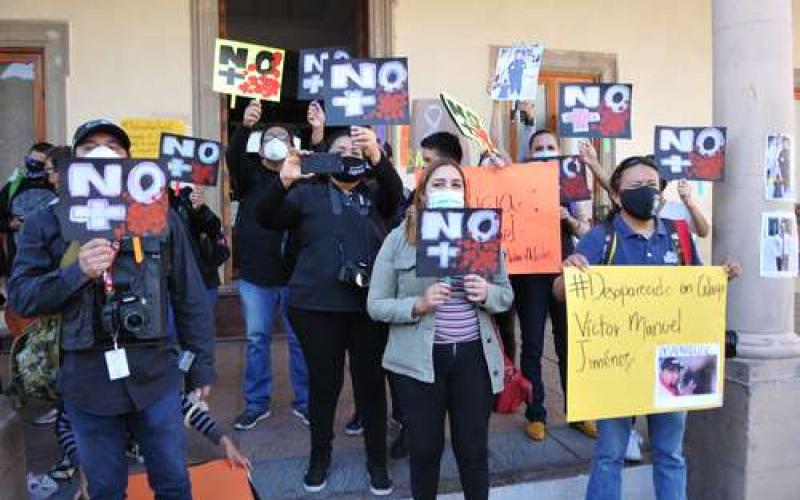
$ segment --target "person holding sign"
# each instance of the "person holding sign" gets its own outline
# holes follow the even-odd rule
[[[60,315],[60,345],[63,354],[58,379],[65,408],[74,430],[79,460],[88,480],[88,488],[91,498],[123,498],[129,473],[125,450],[129,432],[140,445],[146,460],[148,478],[157,498],[190,499],[191,491],[185,464],[185,440],[181,412],[180,385],[183,378],[176,359],[174,342],[169,340],[163,320],[166,305],[155,300],[122,303],[118,291],[123,281],[128,288],[129,297],[170,297],[175,311],[179,344],[194,355],[187,374],[187,390],[198,400],[206,399],[215,376],[213,365],[213,323],[206,302],[205,289],[182,224],[174,212],[168,212],[168,235],[162,240],[153,237],[125,238],[115,243],[98,237],[83,243],[65,241],[57,210],[71,191],[67,183],[59,202],[35,213],[26,221],[19,238],[19,250],[8,287],[10,304],[25,316]],[[129,158],[130,140],[123,130],[107,120],[93,120],[77,128],[72,145],[77,158]],[[138,271],[140,265],[150,272]],[[140,255],[143,246],[148,255]]]
[[[289,318],[299,336],[308,365],[309,381],[309,416],[311,431],[311,455],[303,483],[307,492],[318,492],[325,488],[331,457],[335,409],[342,385],[345,354],[349,355],[355,375],[355,397],[362,415],[371,492],[377,495],[388,495],[394,489],[386,468],[386,404],[384,375],[380,362],[386,343],[386,327],[372,320],[366,313],[367,291],[374,261],[402,194],[402,181],[370,129],[354,126],[328,138],[329,153],[340,154],[345,171],[315,180],[312,174],[302,174],[301,157],[309,153],[292,150],[281,168],[280,177],[267,187],[256,205],[255,213],[258,221],[265,229],[287,230],[296,250],[294,271],[289,282]],[[366,183],[368,174],[374,178]]]
[[[227,164],[235,199],[240,200],[234,228],[237,232],[239,264],[240,268],[239,289],[248,342],[243,385],[245,408],[232,424],[236,430],[251,430],[262,420],[271,417],[272,374],[270,348],[275,312],[279,312],[288,340],[290,378],[294,394],[293,415],[307,424],[307,371],[302,349],[288,317],[288,284],[289,270],[284,259],[286,231],[264,229],[257,223],[256,206],[259,196],[275,181],[291,147],[293,135],[285,126],[268,125],[263,132],[257,158],[247,153],[247,142],[253,128],[261,119],[262,109],[260,101],[254,98],[245,110],[242,125],[234,130],[226,155]]]
[[[700,265],[700,258],[691,239],[678,237],[674,225],[656,216],[660,192],[659,170],[653,161],[646,157],[631,157],[621,162],[610,179],[615,210],[608,222],[593,229],[580,240],[575,252],[564,261],[564,265],[585,269],[591,265],[640,265],[651,266]],[[686,498],[686,465],[682,450],[682,445],[686,416],[685,411],[647,415],[648,427],[653,450],[654,484],[657,498]],[[587,500],[617,500],[621,498],[621,477],[625,453],[631,433],[632,421],[630,416],[598,421],[598,437],[586,496]],[[741,272],[738,263],[729,258],[723,266],[730,280]],[[562,276],[554,281],[553,291],[560,301],[565,299],[565,285]],[[663,378],[669,384],[673,375],[665,373]],[[670,370],[674,368],[670,363],[665,363],[664,369]]]
[[[502,391],[504,370],[501,348],[495,335],[490,315],[508,311],[514,298],[502,257],[499,272],[489,277],[471,274],[445,282],[417,275],[417,228],[419,215],[428,208],[464,208],[466,185],[463,171],[454,161],[442,160],[427,168],[403,223],[391,232],[381,248],[375,263],[367,305],[372,319],[390,324],[389,340],[383,358],[383,367],[390,371],[406,417],[413,497],[418,500],[435,499],[438,487],[440,462],[444,444],[444,416],[449,413],[453,450],[456,457],[465,499],[488,499],[488,428],[493,396]]]
[[[566,307],[562,302],[556,301],[552,295],[552,287],[557,275],[549,274],[521,274],[512,276],[511,280],[515,295],[515,308],[519,318],[522,342],[521,347],[520,366],[524,374],[532,383],[534,398],[524,414],[528,422],[525,428],[526,436],[535,441],[542,441],[546,436],[547,411],[544,405],[545,393],[541,369],[541,359],[543,352],[546,322],[548,315],[551,321],[553,338],[558,361],[562,389],[566,396],[567,374],[567,324]],[[579,237],[590,228],[576,204],[561,204],[561,253],[563,259],[574,251],[574,237]],[[530,137],[528,157],[534,161],[546,161],[558,158],[561,154],[558,138],[551,130],[541,129]],[[570,425],[591,437],[596,437],[596,428],[593,422],[578,422]]]

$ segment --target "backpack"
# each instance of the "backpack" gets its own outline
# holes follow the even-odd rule
[[[10,357],[10,380],[8,393],[21,404],[25,404],[29,399],[52,401],[58,397],[56,382],[60,359],[60,342],[61,316],[56,314],[39,317],[32,321],[12,343]],[[61,259],[60,268],[66,268],[77,259],[80,246],[77,242],[71,242]]]
[[[659,219],[664,223],[670,238],[672,250],[677,250],[678,264],[682,266],[692,265],[692,240],[689,227],[685,220]],[[602,265],[610,265],[613,261],[618,245],[618,237],[614,229],[612,221],[607,221],[603,224],[605,231]]]

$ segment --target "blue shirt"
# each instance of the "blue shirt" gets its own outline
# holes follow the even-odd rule
[[[617,236],[616,248],[610,265],[629,265],[652,266],[678,265],[679,261],[678,255],[679,249],[672,241],[670,234],[661,218],[656,219],[656,229],[649,238],[635,232],[618,213],[613,220],[612,224]],[[595,227],[583,236],[576,248],[576,253],[582,254],[591,265],[604,265],[607,229],[605,225]],[[694,244],[691,240],[692,265],[702,265]]]

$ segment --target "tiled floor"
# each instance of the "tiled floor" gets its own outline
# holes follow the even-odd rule
[[[541,477],[558,477],[586,471],[593,441],[564,425],[563,403],[551,341],[547,340],[544,373],[547,390],[547,406],[550,413],[550,437],[542,443],[532,443],[521,431],[525,419],[520,415],[496,415],[492,416],[490,444],[492,484],[502,484]],[[252,481],[263,498],[300,498],[309,496],[302,490],[301,483],[308,445],[308,431],[291,413],[291,388],[287,377],[286,340],[277,336],[272,347],[275,369],[275,392],[273,398],[273,417],[261,423],[252,432],[232,432],[232,437],[256,465]],[[337,413],[333,463],[328,488],[316,498],[369,498],[364,467],[363,438],[345,436],[341,429],[354,411],[349,380],[347,378]],[[219,382],[214,386],[210,402],[212,412],[226,431],[230,431],[230,423],[242,408],[240,383],[246,344],[239,339],[217,342],[216,351]],[[42,473],[58,458],[59,450],[50,428],[37,428],[29,423],[41,411],[42,407],[29,407],[22,412],[26,422],[26,440],[29,470]],[[198,433],[189,431],[189,457],[192,462],[202,462],[219,456],[218,450]],[[447,449],[443,460],[441,492],[458,490],[458,474],[451,451]],[[394,497],[410,496],[407,463],[403,460],[391,462],[391,471],[397,487]],[[64,484],[63,491],[53,498],[68,498],[69,484]],[[5,360],[0,359],[1,366],[7,366]]]

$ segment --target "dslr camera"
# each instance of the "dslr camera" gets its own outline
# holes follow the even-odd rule
[[[337,277],[338,281],[361,289],[368,289],[371,276],[371,271],[369,265],[363,262],[356,262],[348,261],[340,266]]]
[[[103,308],[102,315],[103,327],[106,332],[117,332],[138,338],[142,337],[150,323],[150,310],[146,299],[130,292],[120,294],[116,295],[107,301]]]

